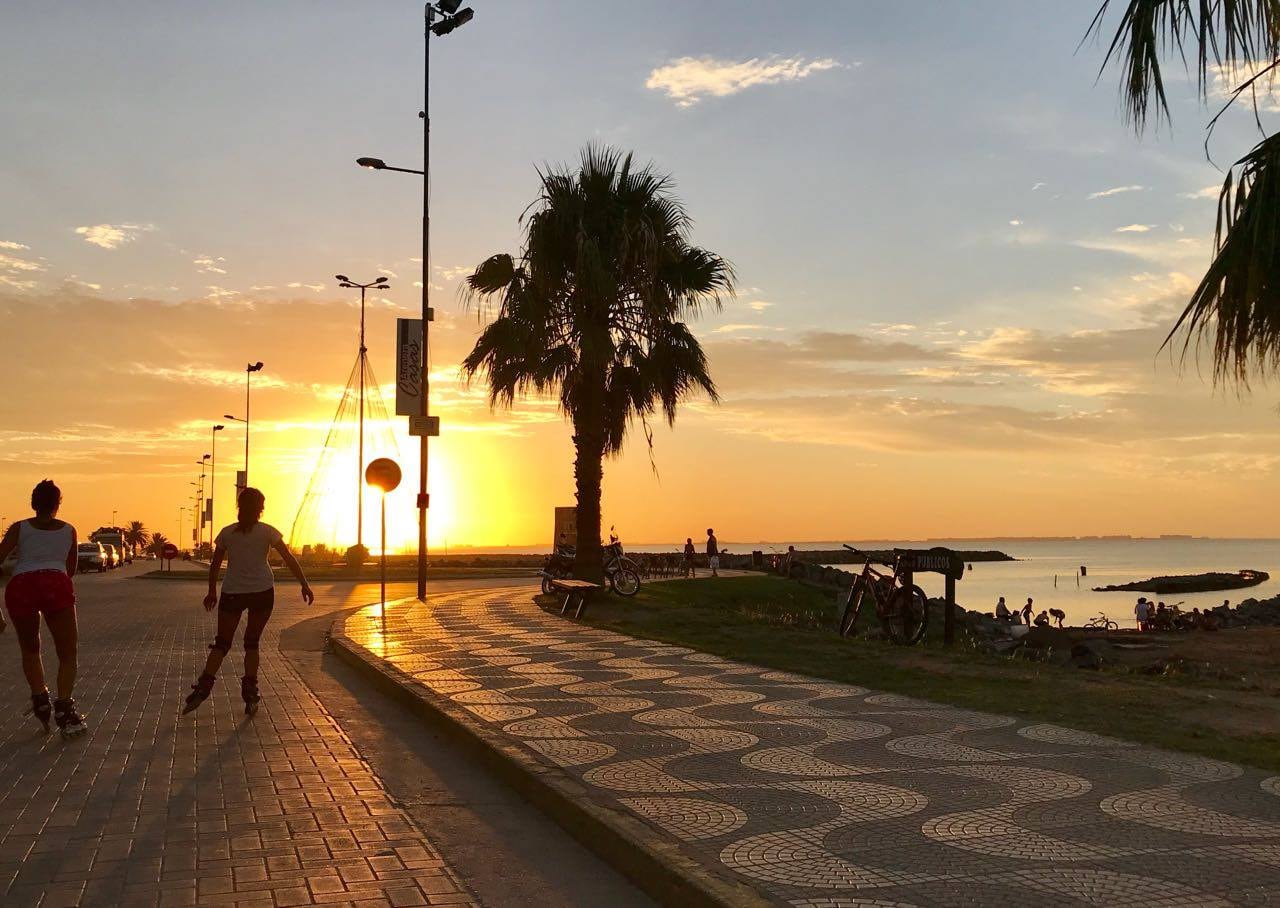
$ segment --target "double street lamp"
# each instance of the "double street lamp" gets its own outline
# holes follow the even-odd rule
[[[471,20],[475,13],[470,7],[459,9],[462,0],[439,0],[425,3],[424,64],[424,105],[420,114],[423,130],[423,170],[390,166],[379,158],[365,157],[356,159],[359,166],[376,170],[386,170],[422,176],[421,318],[423,335],[422,342],[420,404],[420,470],[417,503],[419,511],[417,575],[417,597],[424,602],[426,598],[427,514],[429,503],[428,490],[428,441],[430,433],[428,390],[428,335],[432,312],[429,303],[430,269],[429,259],[429,175],[430,129],[429,106],[429,54],[432,35],[444,37]]]

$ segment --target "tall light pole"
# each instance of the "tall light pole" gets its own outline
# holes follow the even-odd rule
[[[247,420],[241,418],[231,414],[224,414],[223,418],[235,422],[243,424],[247,435],[248,429]],[[237,484],[236,501],[233,503],[238,503],[238,497],[240,492],[243,491],[244,485]],[[247,465],[247,450],[246,452],[246,467]],[[246,448],[247,446],[247,437],[246,439]]]
[[[215,499],[214,495],[216,484],[216,445],[217,433],[225,429],[225,425],[219,424],[212,425],[211,440],[210,481],[209,483],[210,545],[212,552],[216,522],[214,518]]]
[[[245,426],[245,450],[244,483],[246,489],[249,485],[249,469],[250,415],[250,380],[253,373],[263,370],[263,362],[258,362],[246,365],[246,402],[244,422]]]
[[[357,481],[356,485],[357,499],[357,546],[363,548],[363,505],[364,457],[365,379],[367,354],[365,320],[366,291],[370,288],[389,289],[388,278],[380,277],[373,282],[361,283],[352,280],[346,276],[339,273],[336,277],[341,288],[359,288],[361,292],[360,327],[360,340],[358,357],[359,383],[359,415]]]
[[[429,106],[429,54],[432,35],[444,37],[473,18],[474,12],[470,7],[459,9],[462,0],[438,0],[434,4],[427,2],[424,9],[424,104],[421,113],[423,136],[423,170],[389,166],[378,158],[358,158],[357,162],[360,166],[378,170],[389,170],[422,176],[422,296],[421,300],[423,340],[422,344],[421,380],[420,471],[417,504],[419,511],[417,575],[417,598],[425,602],[426,596],[428,481],[428,453],[430,429],[428,359],[427,355],[429,328],[433,313],[429,305],[430,270],[429,243],[429,199],[430,129]]]

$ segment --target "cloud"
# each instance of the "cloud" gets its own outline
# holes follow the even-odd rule
[[[306,288],[318,293],[325,289],[325,285],[318,283],[310,284],[299,282],[289,282],[286,286],[293,289]]]
[[[34,278],[35,274],[46,271],[46,266],[39,262],[29,260],[21,257],[0,252],[0,286],[8,287],[17,290],[30,290],[37,286],[37,282]],[[20,244],[13,244],[13,247],[6,246],[2,248],[13,248]]]
[[[0,240],[0,249],[5,249],[15,251],[27,250],[31,247],[20,243],[12,241]]]
[[[1154,225],[1136,224],[1127,225],[1122,227],[1116,228],[1115,232],[1120,233],[1145,233],[1150,231]]]
[[[1140,191],[1144,190],[1145,187],[1141,185],[1125,185],[1111,188],[1089,194],[1087,198],[1092,200],[1109,197],[1125,193]]]
[[[753,301],[746,304],[751,310],[758,312],[762,312],[775,305],[771,302],[765,301]]]
[[[707,97],[725,97],[759,85],[768,85],[805,79],[814,73],[841,67],[840,63],[830,58],[807,60],[802,57],[785,58],[774,55],[764,58],[753,58],[741,61],[726,60],[709,57],[682,57],[651,71],[645,84],[647,88],[663,92],[680,107],[690,107]]]
[[[227,274],[226,269],[220,266],[225,262],[225,258],[220,256],[216,258],[205,255],[200,255],[192,261],[199,272],[206,273]]]
[[[1212,95],[1224,102],[1230,99],[1236,89],[1272,64],[1272,60],[1246,60],[1234,65],[1218,64],[1209,66]],[[1255,95],[1257,105],[1260,110],[1272,113],[1280,112],[1280,95],[1277,91],[1277,71],[1273,69],[1265,76],[1259,79],[1239,97],[1239,103],[1248,107],[1254,103]]]
[[[1047,185],[1045,182],[1041,181],[1035,183],[1032,187],[1031,191],[1035,192],[1043,188]]]
[[[154,225],[123,224],[117,225],[105,224],[75,227],[75,233],[82,236],[86,242],[104,249],[112,250],[135,240],[139,233],[154,230]]]
[[[1187,199],[1218,199],[1220,195],[1222,187],[1218,184],[1213,184],[1202,188],[1193,192],[1181,193],[1179,197]]]
[[[1023,222],[1019,219],[1012,219],[1008,222],[1010,226],[1021,226]]]

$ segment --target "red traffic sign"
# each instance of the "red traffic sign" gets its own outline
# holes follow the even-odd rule
[[[367,484],[375,487],[386,493],[394,490],[400,483],[402,476],[401,470],[396,462],[388,458],[377,458],[368,464],[365,471],[365,480]]]
[[[179,551],[176,545],[172,543],[167,543],[162,550],[162,557],[170,561],[178,556]]]

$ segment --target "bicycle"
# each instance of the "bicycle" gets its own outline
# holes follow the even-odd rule
[[[1117,622],[1108,618],[1104,613],[1099,613],[1099,615],[1088,620],[1085,624],[1085,628],[1090,629],[1100,629],[1108,632],[1118,631],[1120,628]]]
[[[866,557],[863,569],[850,588],[840,622],[839,633],[846,637],[851,633],[868,598],[874,603],[875,613],[889,639],[899,645],[914,645],[924,636],[928,620],[927,596],[920,587],[913,585],[908,587],[903,584],[903,555],[897,552],[894,557],[892,574],[886,574],[872,568],[870,555],[846,544],[844,548]]]

